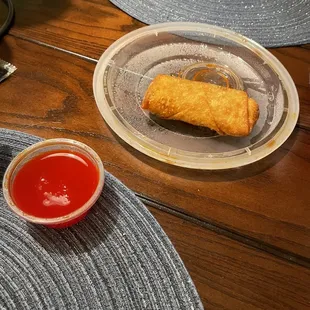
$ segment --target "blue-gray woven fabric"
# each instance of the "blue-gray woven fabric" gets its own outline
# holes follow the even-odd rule
[[[49,229],[43,226],[30,224],[20,219],[10,211],[4,200],[1,187],[0,198],[0,309],[7,309],[157,309],[203,309],[200,299],[189,275],[176,251],[165,233],[147,209],[128,188],[110,174],[106,172],[106,179],[102,195],[85,219],[72,227],[60,230]],[[0,129],[0,175],[2,180],[5,170],[12,158],[20,151],[32,144],[38,142],[40,138],[15,131]]]
[[[122,10],[133,17],[147,24],[155,24],[163,22],[179,22],[183,21],[204,23],[218,26],[233,30],[246,36],[256,41],[266,47],[274,47],[305,44],[310,42],[310,0],[200,0],[109,0]]]

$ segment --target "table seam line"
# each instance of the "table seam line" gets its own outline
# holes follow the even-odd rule
[[[178,211],[166,204],[156,201],[136,192],[135,194],[145,205],[167,213],[175,216],[182,219],[186,220],[199,226],[224,236],[237,242],[251,247],[266,253],[270,254],[287,262],[305,267],[305,268],[310,269],[310,260],[306,257],[300,255],[265,242],[230,229],[213,222],[206,221],[180,211]]]

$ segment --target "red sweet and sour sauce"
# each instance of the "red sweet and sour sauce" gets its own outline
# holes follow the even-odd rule
[[[64,216],[78,209],[86,203],[91,197],[95,191],[99,181],[99,175],[98,170],[94,164],[85,156],[81,153],[63,150],[44,153],[32,159],[23,166],[17,173],[12,186],[12,193],[13,199],[17,207],[24,212],[30,215],[41,218],[54,218]]]

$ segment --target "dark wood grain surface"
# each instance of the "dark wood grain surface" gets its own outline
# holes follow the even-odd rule
[[[242,168],[218,172],[202,172],[178,168],[152,160],[132,149],[115,137],[107,127],[97,109],[92,92],[92,74],[96,64],[81,58],[14,37],[8,36],[1,42],[0,57],[12,61],[18,68],[15,74],[1,86],[1,102],[0,113],[2,126],[24,130],[47,138],[56,137],[72,137],[90,144],[101,156],[107,169],[113,173],[132,189],[159,202],[167,204],[173,208],[202,220],[208,221],[244,235],[250,236],[307,258],[310,258],[310,197],[306,184],[310,184],[310,133],[306,130],[296,128],[293,134],[286,143],[270,156],[259,162]]]
[[[17,0],[16,5],[16,21],[8,36],[0,41],[0,58],[11,62],[19,68],[10,78],[0,85],[0,126],[35,134],[45,138],[62,137],[77,139],[90,145],[99,153],[106,168],[133,190],[149,207],[174,243],[189,270],[206,305],[213,309],[305,309],[309,307],[310,227],[310,89],[309,85],[310,61],[310,46],[279,48],[270,50],[284,65],[292,76],[299,94],[301,111],[297,127],[286,143],[268,157],[254,164],[237,169],[217,172],[204,172],[178,168],[158,162],[139,153],[118,139],[108,128],[97,109],[92,92],[92,75],[98,58],[109,45],[125,34],[144,25],[115,7],[106,0],[96,1],[74,0],[70,1],[28,0]],[[3,11],[0,5],[0,22]]]
[[[15,0],[16,13],[15,26],[9,33],[19,36],[25,37],[52,45],[70,51],[72,51],[91,58],[98,59],[105,49],[125,34],[144,25],[137,21],[117,8],[107,0],[90,0],[92,1],[80,0]]]
[[[310,282],[310,270],[276,258],[272,256],[219,235],[178,217],[164,214],[156,209],[150,208],[151,212],[161,224],[175,246],[194,280],[196,286],[206,309],[236,309],[240,310],[257,309],[310,309],[310,296],[309,292]]]

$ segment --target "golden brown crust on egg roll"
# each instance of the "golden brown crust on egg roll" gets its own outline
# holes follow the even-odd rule
[[[240,136],[245,136],[250,133],[258,118],[259,114],[258,105],[253,99],[249,99],[247,95],[244,91],[223,87],[212,84],[187,80],[166,75],[158,75],[152,82],[148,88],[142,103],[142,108],[148,110],[152,113],[166,119],[180,120],[194,125],[207,127],[223,135]]]

